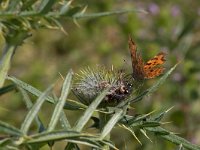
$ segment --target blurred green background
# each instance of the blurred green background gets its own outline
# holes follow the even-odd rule
[[[200,1],[196,0],[191,1],[183,0],[166,1],[150,0],[145,1],[117,0],[102,1],[86,0],[73,1],[74,5],[88,6],[85,13],[95,13],[114,10],[129,9],[139,9],[147,11],[148,13],[135,12],[126,14],[109,16],[90,19],[83,19],[77,20],[78,26],[71,20],[63,21],[64,27],[68,35],[58,30],[45,30],[33,31],[33,36],[27,40],[23,45],[18,48],[14,56],[11,68],[9,74],[14,76],[34,86],[42,91],[46,89],[50,84],[58,80],[58,83],[54,90],[58,95],[62,80],[59,74],[60,72],[64,77],[71,67],[75,73],[88,66],[93,67],[99,64],[104,65],[109,68],[112,64],[117,69],[124,69],[131,73],[131,60],[128,48],[128,35],[132,35],[144,59],[147,60],[162,50],[167,53],[166,69],[168,69],[178,62],[181,62],[176,69],[159,89],[159,90],[139,103],[134,104],[134,113],[144,114],[155,110],[159,112],[174,106],[165,118],[165,122],[171,122],[162,126],[174,132],[194,143],[200,145],[200,68]],[[174,145],[152,135],[150,135],[152,142],[144,137],[141,133],[136,133],[143,145],[140,145],[130,133],[121,129],[117,128],[111,136],[116,145],[120,149],[175,149]],[[0,119],[19,127],[27,111],[20,94],[15,90],[0,97],[1,104],[0,111]],[[46,117],[52,109],[51,104],[45,104],[41,113],[41,119],[47,123]],[[66,111],[67,115],[72,123],[76,121],[81,112]],[[158,79],[145,81],[145,88],[152,86]],[[1,39],[2,46],[4,41]],[[73,94],[70,98],[74,99]]]

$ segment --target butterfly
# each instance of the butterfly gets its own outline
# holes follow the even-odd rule
[[[129,47],[131,55],[132,63],[132,67],[133,71],[132,75],[135,80],[141,80],[154,78],[160,75],[164,72],[165,68],[163,66],[159,66],[161,65],[166,61],[165,59],[165,55],[167,55],[163,52],[158,53],[158,54],[151,59],[145,63],[144,62],[141,55],[138,53],[137,52],[137,47],[135,43],[129,35]]]

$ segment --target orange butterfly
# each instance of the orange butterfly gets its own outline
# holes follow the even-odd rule
[[[132,63],[133,73],[132,75],[135,80],[140,80],[153,78],[162,74],[165,69],[163,66],[159,66],[162,65],[165,61],[165,53],[163,52],[158,53],[158,54],[151,59],[145,63],[143,61],[141,55],[137,53],[137,49],[136,45],[133,41],[131,37],[129,37],[129,47],[131,55]]]

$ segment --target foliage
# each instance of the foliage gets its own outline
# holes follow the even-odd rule
[[[88,6],[89,2],[76,2],[61,0],[20,0],[12,1],[10,0],[0,1],[0,16],[1,32],[4,43],[3,53],[0,62],[0,93],[10,104],[16,105],[13,100],[18,98],[18,93],[23,97],[18,99],[25,103],[28,110],[25,114],[24,120],[20,122],[20,129],[14,120],[12,123],[8,113],[0,122],[0,130],[1,134],[0,147],[6,149],[38,149],[47,145],[51,147],[55,146],[58,142],[63,141],[64,149],[83,149],[80,145],[84,145],[98,149],[122,149],[126,143],[115,142],[116,138],[112,138],[113,130],[121,128],[129,132],[136,140],[131,139],[131,143],[129,147],[137,147],[136,141],[141,144],[138,149],[147,147],[155,144],[144,142],[144,137],[151,141],[151,135],[155,135],[159,140],[157,144],[162,146],[168,141],[180,146],[180,149],[200,149],[200,147],[190,142],[171,131],[174,128],[165,129],[163,121],[164,117],[171,117],[170,120],[175,121],[186,118],[186,122],[192,123],[187,119],[194,118],[195,114],[189,114],[188,108],[191,108],[199,97],[198,85],[199,71],[198,50],[199,41],[197,38],[199,21],[196,19],[198,15],[196,12],[189,13],[183,10],[187,10],[187,3],[178,3],[178,6],[173,3],[168,3],[164,5],[160,2],[156,3],[140,3],[134,2],[124,3],[119,5],[115,2],[92,2],[94,7]],[[110,64],[112,59],[116,57],[117,62],[113,65],[118,67],[120,63],[118,53],[121,59],[120,49],[124,49],[125,46],[120,43],[126,43],[127,34],[133,33],[138,43],[143,43],[140,48],[156,49],[163,47],[169,54],[168,62],[169,65],[178,63],[175,56],[179,58],[180,63],[175,72],[165,83],[164,88],[159,88],[176,67],[176,65],[167,71],[156,83],[146,82],[145,85],[153,84],[147,90],[144,85],[139,93],[135,93],[114,107],[105,107],[103,110],[98,107],[105,97],[109,87],[102,92],[100,92],[93,97],[92,103],[88,106],[73,99],[69,99],[73,78],[73,72],[70,70],[67,74],[62,84],[62,88],[57,88],[58,81],[53,84],[43,92],[34,86],[34,73],[37,72],[36,77],[38,81],[42,81],[37,75],[41,75],[52,66],[42,67],[41,71],[30,72],[32,75],[30,82],[24,82],[13,76],[7,76],[11,68],[12,75],[14,66],[10,68],[11,62],[17,60],[17,57],[25,58],[30,69],[34,68],[34,64],[30,63],[26,55],[21,55],[19,49],[27,44],[26,40],[37,40],[32,37],[36,32],[40,35],[44,30],[41,29],[47,29],[48,34],[45,34],[45,39],[50,40],[50,30],[55,38],[53,28],[62,31],[57,41],[51,45],[44,40],[36,39],[46,45],[54,46],[55,51],[47,52],[48,57],[56,57],[63,58],[60,54],[68,58],[68,65],[61,63],[65,68],[75,68],[69,61],[81,56],[76,66],[82,65],[82,61],[95,63],[96,56],[102,56],[102,62]],[[185,112],[169,111],[169,107],[176,104],[169,102],[173,101],[183,101],[178,108],[186,108]],[[99,133],[88,132],[87,128],[91,119],[95,123],[91,126],[97,128]],[[127,114],[127,107],[134,106],[136,111],[140,115]],[[166,109],[156,114],[150,111],[158,108],[158,103]],[[146,16],[147,12],[142,9],[134,9],[129,7],[135,6],[147,7],[150,13]],[[147,97],[160,100],[148,103],[143,100]],[[36,53],[33,57],[41,68],[39,57]],[[13,95],[5,98],[9,92],[15,90],[19,92],[10,94]],[[48,117],[42,119],[43,111],[47,111]],[[78,57],[76,54],[75,48],[82,50]],[[89,45],[97,51],[91,52],[87,45]],[[115,14],[118,15],[117,19],[113,17],[104,17]],[[53,92],[53,88],[60,92],[59,96]],[[48,83],[38,82],[42,86],[46,87]],[[90,12],[98,11],[95,13],[85,13],[87,7]],[[69,41],[65,42],[64,40],[69,33]],[[113,9],[113,5],[117,8],[116,11],[106,11]],[[198,2],[193,2],[195,11]],[[80,117],[75,116],[77,112],[81,112]],[[159,89],[159,93],[155,96],[154,92]],[[52,114],[48,107],[53,107]],[[167,10],[171,10],[172,18]],[[72,126],[71,117],[75,123]],[[19,116],[16,111],[16,115],[15,120]],[[131,14],[125,14],[129,12],[135,12]],[[108,41],[104,37],[109,36]],[[67,116],[72,112],[73,116]],[[63,50],[66,46],[68,51]],[[50,105],[45,106],[47,101]],[[36,49],[43,49],[38,46]],[[181,10],[177,7],[181,5]],[[112,47],[113,51],[108,51]],[[51,71],[50,75],[55,75]],[[198,123],[198,119],[193,121]],[[110,78],[117,75],[113,74]],[[86,52],[84,47],[88,48]],[[32,129],[37,127],[36,131]],[[77,44],[76,48],[72,47]],[[104,76],[104,72],[100,75]],[[27,76],[29,71],[26,71]],[[36,98],[34,102],[31,101]]]

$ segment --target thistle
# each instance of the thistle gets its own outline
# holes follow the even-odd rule
[[[111,106],[115,106],[120,102],[124,100],[132,93],[133,89],[133,78],[129,75],[122,71],[117,71],[113,69],[113,66],[111,69],[107,69],[103,67],[98,66],[98,67],[94,69],[88,68],[81,71],[80,72],[80,73],[75,75],[75,83],[73,87],[73,92],[83,104],[89,105],[102,91],[109,87],[110,89],[102,102],[99,107]]]

